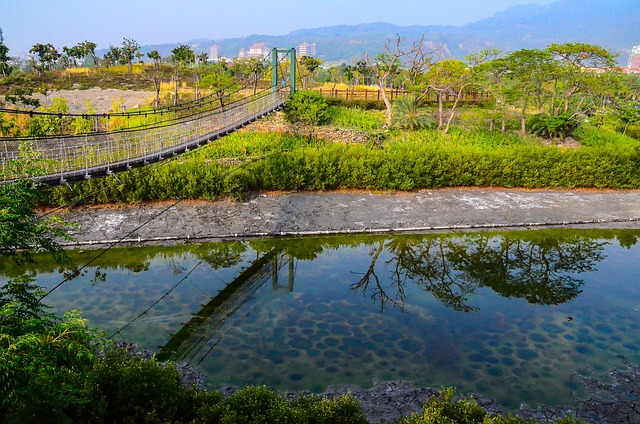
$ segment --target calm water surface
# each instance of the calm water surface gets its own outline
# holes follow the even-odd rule
[[[276,239],[180,246],[112,249],[81,276],[52,292],[45,300],[59,313],[79,308],[90,325],[100,327],[115,338],[131,340],[174,360],[188,359],[200,365],[212,384],[265,384],[274,388],[324,391],[328,385],[354,383],[368,388],[375,379],[407,379],[423,386],[456,386],[462,392],[476,392],[495,397],[506,406],[571,403],[583,396],[580,385],[572,377],[573,373],[601,377],[612,367],[623,367],[626,361],[640,363],[640,249],[636,243],[640,232],[628,230],[542,230],[517,232]],[[30,269],[44,288],[52,288],[64,278],[53,264],[43,259]],[[75,264],[85,264],[97,251],[70,251]],[[0,283],[21,270],[5,262]]]

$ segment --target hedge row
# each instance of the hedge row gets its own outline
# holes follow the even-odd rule
[[[631,189],[640,188],[640,148],[625,146],[602,146],[561,149],[536,145],[506,145],[489,149],[476,145],[449,145],[444,143],[391,142],[385,149],[374,149],[368,146],[335,144],[301,147],[289,152],[268,155],[263,159],[238,165],[225,165],[198,157],[166,163],[150,171],[144,169],[133,171],[126,175],[94,180],[76,184],[73,192],[65,188],[52,189],[53,202],[64,203],[87,196],[94,202],[123,202],[180,198],[200,198],[209,199],[223,194],[239,198],[251,190],[320,190],[343,189],[409,190],[417,188],[436,188],[460,186],[490,186],[536,188],[598,188]]]

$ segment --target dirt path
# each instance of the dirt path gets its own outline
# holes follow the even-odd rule
[[[260,193],[243,203],[226,200],[207,201],[183,201],[173,206],[169,203],[95,207],[73,210],[64,214],[64,218],[79,225],[71,232],[81,242],[113,241],[123,238],[132,241],[177,241],[184,240],[345,233],[392,232],[420,232],[444,230],[459,230],[561,226],[640,228],[640,191],[561,190],[464,189],[421,190],[408,193],[337,192],[319,193],[298,192],[290,193]]]

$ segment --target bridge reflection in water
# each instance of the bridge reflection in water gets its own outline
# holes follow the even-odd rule
[[[281,271],[288,265],[288,278],[286,288],[287,292],[293,291],[294,285],[294,259],[288,255],[276,250],[271,250],[256,260],[244,271],[228,284],[199,311],[162,347],[157,356],[159,360],[170,360],[175,361],[188,360],[200,363],[223,337],[220,331],[230,317],[234,315],[238,309],[254,296],[263,285],[270,281],[274,290],[282,288],[279,281]]]

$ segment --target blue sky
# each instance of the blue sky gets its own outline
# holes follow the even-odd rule
[[[0,26],[4,33],[5,43],[13,56],[27,51],[36,43],[51,43],[59,49],[87,40],[97,43],[98,49],[121,44],[123,37],[134,39],[142,45],[183,42],[198,38],[214,40],[255,34],[282,35],[297,29],[361,23],[384,22],[405,26],[438,24],[459,26],[485,18],[509,7],[528,3],[549,4],[555,0],[306,0],[173,0],[0,0]]]

